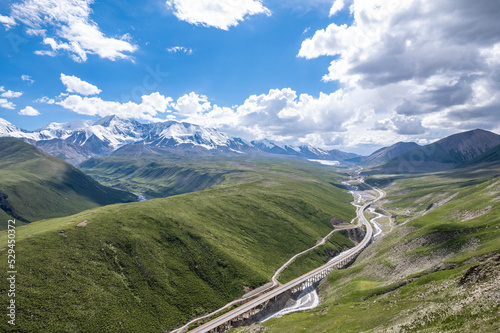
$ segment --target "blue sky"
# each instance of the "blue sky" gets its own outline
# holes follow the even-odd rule
[[[315,0],[311,1],[207,0],[146,0],[141,2],[112,0],[13,0],[0,3],[0,116],[18,126],[30,130],[55,122],[95,118],[113,113],[142,121],[183,120],[219,129],[229,134],[249,139],[269,138],[273,140],[367,153],[381,146],[400,141],[426,143],[451,133],[479,127],[498,132],[500,120],[498,89],[500,80],[500,27],[497,21],[500,5],[490,1],[449,1]]]
[[[322,82],[321,78],[329,62],[327,58],[310,61],[296,56],[304,38],[331,21],[328,16],[329,6],[328,0],[307,6],[289,6],[279,2],[269,5],[272,15],[256,15],[227,30],[195,25],[177,19],[162,1],[152,1],[139,5],[134,1],[103,1],[90,6],[93,12],[92,19],[106,36],[130,34],[139,51],[130,53],[130,59],[115,61],[101,58],[97,55],[89,55],[87,61],[79,63],[64,54],[53,57],[36,55],[35,50],[50,49],[41,45],[42,37],[27,35],[26,25],[20,24],[4,32],[4,38],[0,40],[2,85],[11,90],[23,92],[23,96],[15,101],[19,109],[30,104],[42,113],[39,117],[30,119],[2,110],[2,117],[30,129],[44,125],[51,121],[81,118],[81,115],[64,112],[61,107],[39,103],[35,106],[32,101],[44,96],[53,98],[66,90],[60,79],[60,74],[73,75],[97,86],[102,90],[101,97],[107,100],[127,101],[127,95],[131,101],[140,102],[141,93],[158,92],[176,98],[193,91],[210,97],[211,101],[220,105],[236,105],[245,100],[249,95],[265,93],[274,88],[289,87],[304,93],[317,94],[321,91],[336,90],[336,84]],[[144,78],[151,73],[147,68],[158,71],[161,80],[141,89]],[[184,51],[170,52],[166,50],[177,46],[191,50],[189,55]],[[3,2],[0,13],[9,14],[9,4]],[[31,84],[20,79],[22,75],[29,75],[35,82]],[[348,20],[350,16],[344,15],[339,21]]]

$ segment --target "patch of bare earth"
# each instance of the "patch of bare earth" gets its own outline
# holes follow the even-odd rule
[[[77,226],[81,227],[85,227],[88,223],[88,220],[85,220],[77,224]]]
[[[493,206],[490,205],[482,209],[473,211],[465,210],[456,210],[452,212],[450,217],[454,220],[457,220],[463,222],[474,219],[483,215],[487,214],[492,211]]]

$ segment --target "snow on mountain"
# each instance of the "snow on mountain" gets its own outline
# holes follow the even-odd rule
[[[303,146],[299,146],[300,152],[308,157],[311,156],[321,156],[326,157],[330,154],[328,152],[320,148],[317,148],[309,145],[305,145]]]
[[[228,147],[232,140],[224,134],[213,129],[207,128],[192,124],[170,121],[163,123],[157,123],[152,125],[151,129],[145,139],[145,143],[159,147],[169,147],[173,145],[178,145],[182,144],[186,145],[197,145],[209,150],[216,149],[222,146]]]
[[[271,141],[267,139],[265,139],[261,140],[251,141],[251,144],[255,147],[266,153],[279,154],[287,154],[287,150],[285,145],[281,145]]]
[[[357,154],[347,153],[335,149],[329,151],[309,145],[305,145],[297,147],[289,145],[286,145],[270,141],[270,140],[265,139],[263,140],[253,141],[251,142],[254,146],[262,151],[267,153],[278,154],[291,155],[303,158],[317,160],[336,161],[343,161],[347,159],[357,157]]]
[[[144,151],[149,151],[147,147],[166,150],[172,152],[189,151],[195,153],[235,153],[239,154],[246,153],[259,154],[265,153],[289,155],[305,158],[328,160],[332,157],[328,151],[310,146],[295,147],[266,140],[247,142],[242,139],[229,137],[225,134],[214,129],[183,122],[171,121],[143,124],[133,120],[121,118],[114,115],[95,120],[81,120],[64,123],[52,123],[34,131],[26,131],[0,118],[0,136],[10,136],[24,139],[33,143],[50,153],[76,164],[93,156],[106,156],[118,150],[124,153],[142,151],[137,145],[145,147]],[[129,149],[125,148],[129,146],[136,146]],[[337,154],[334,159],[337,160]]]
[[[21,132],[21,129],[4,119],[0,118],[0,135],[3,136],[9,136],[10,132],[11,133]]]
[[[3,137],[12,137],[38,141],[37,140],[39,139],[37,134],[35,133],[31,133],[20,128],[16,126],[4,119],[0,118],[0,136]]]
[[[297,156],[301,155],[301,151],[300,147],[296,147],[291,145],[288,145],[281,143],[274,142],[267,139],[252,141],[251,144],[264,152],[275,154],[295,155]]]
[[[298,153],[301,153],[301,151],[300,147],[298,147],[291,145],[286,145],[284,146],[287,151],[294,151]]]
[[[2,119],[0,123],[0,136],[10,136],[40,142],[40,147],[49,149],[52,154],[60,156],[71,156],[71,160],[79,160],[74,152],[82,151],[83,158],[88,158],[88,154],[97,155],[108,155],[119,148],[134,143],[141,143],[159,148],[165,148],[181,150],[192,149],[231,151],[237,153],[254,149],[252,145],[239,138],[231,138],[217,130],[192,124],[173,121],[146,124],[142,124],[134,120],[121,118],[114,115],[95,120],[82,120],[65,123],[53,123],[32,132],[23,130]],[[66,144],[61,143],[62,139]],[[76,148],[81,146],[81,150]]]
[[[261,145],[266,148],[268,149],[272,149],[274,147],[279,146],[273,142],[267,139],[262,139],[264,140],[253,141],[251,142],[255,145]]]
[[[138,122],[133,120],[124,119],[113,115],[96,120],[92,120],[74,121],[66,123],[52,123],[38,130],[42,139],[49,140],[56,138],[66,140],[79,145],[85,146],[89,140],[98,141],[102,141],[102,146],[109,147],[110,150],[114,150],[125,144],[138,141],[144,136],[144,126]]]

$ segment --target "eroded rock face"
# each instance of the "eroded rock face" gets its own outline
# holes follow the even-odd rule
[[[458,283],[459,286],[470,284],[478,283],[484,281],[488,279],[492,280],[499,277],[500,273],[500,254],[496,254],[488,258],[484,261],[482,261],[477,264],[470,267],[464,274],[460,279]],[[499,299],[500,295],[497,295]]]
[[[335,226],[352,225],[349,222],[336,216],[333,216],[330,221],[330,223],[333,225],[331,226]]]
[[[354,228],[341,231],[341,233],[347,236],[353,243],[357,244],[362,241],[363,237],[364,239],[365,232],[364,230],[358,227]]]

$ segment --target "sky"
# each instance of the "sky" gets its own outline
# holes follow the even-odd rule
[[[33,130],[54,122],[64,122],[80,119],[93,119],[112,114],[145,122],[172,120],[184,121],[218,129],[230,135],[250,140],[267,138],[273,141],[297,145],[310,144],[318,147],[366,154],[399,141],[410,141],[425,144],[457,132],[480,128],[500,133],[500,2],[487,0],[187,0],[8,0],[0,2],[0,117],[24,129]]]

